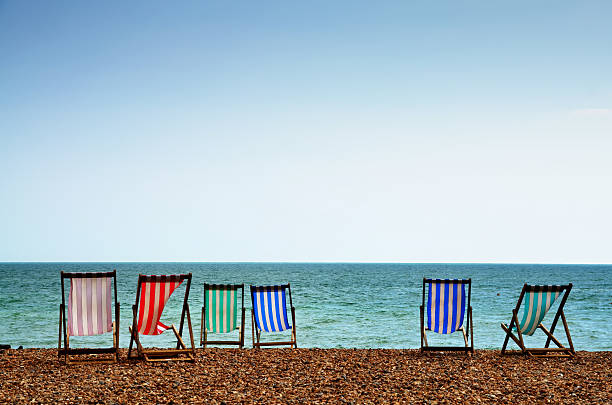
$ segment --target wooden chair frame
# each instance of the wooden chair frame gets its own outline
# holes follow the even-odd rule
[[[208,345],[237,345],[241,350],[244,346],[245,320],[244,293],[244,284],[211,284],[205,283],[203,295],[204,298],[202,310],[200,341],[200,345],[204,348]],[[239,331],[239,338],[237,341],[233,340],[215,340],[217,341],[208,340],[206,326],[205,311],[207,303],[206,298],[206,290],[215,290],[217,289],[225,289],[237,291],[239,289],[241,290],[242,308],[241,312],[242,316]]]
[[[171,275],[167,276],[169,278],[174,278],[178,281],[187,280],[180,322],[179,331],[173,323],[170,328],[175,335],[177,342],[176,349],[167,349],[161,350],[144,348],[141,344],[139,337],[138,326],[138,314],[140,293],[142,283],[158,281],[158,276],[152,276],[139,274],[136,298],[136,303],[132,306],[133,314],[133,321],[132,325],[129,329],[131,338],[128,353],[128,359],[142,359],[148,362],[173,361],[195,361],[195,346],[188,302],[189,293],[191,284],[192,274]],[[185,317],[187,320],[191,345],[191,349],[187,348],[182,338]],[[132,349],[134,341],[136,342],[136,355],[132,355]]]
[[[268,346],[284,346],[288,345],[292,348],[297,348],[297,346],[295,316],[295,309],[292,302],[290,283],[278,286],[289,291],[289,300],[291,312],[292,325],[291,332],[291,341],[261,342],[261,332],[256,325],[254,309],[255,305],[253,301],[253,292],[255,286],[251,285],[250,287],[251,293],[252,308],[251,312],[253,348],[260,348]]]
[[[563,309],[572,288],[572,284],[557,286],[543,286],[529,285],[525,283],[520,295],[516,306],[512,311],[512,318],[508,326],[501,322],[501,327],[506,333],[505,339],[502,347],[501,354],[518,354],[527,355],[531,357],[571,357],[575,356],[575,352],[569,329]],[[549,331],[541,322],[536,328],[541,329],[547,337],[546,343],[544,348],[528,348],[525,346],[522,333],[518,327],[519,324],[518,315],[525,293],[535,291],[565,292],[562,298]],[[561,318],[569,345],[569,348],[562,345],[557,338],[553,335],[559,318]],[[519,346],[520,351],[514,351],[506,350],[507,345],[510,338]],[[554,348],[548,347],[552,341],[558,347]],[[514,335],[512,330],[515,325],[518,337]]]
[[[462,351],[470,355],[474,352],[473,335],[473,323],[471,301],[471,278],[466,280],[444,280],[423,278],[422,299],[422,303],[420,307],[421,352],[442,351]],[[427,340],[426,331],[430,329],[425,328],[424,317],[426,284],[439,282],[440,281],[451,281],[457,284],[468,284],[467,305],[467,318],[465,328],[462,326],[455,331],[462,331],[464,342],[464,346],[429,346]],[[468,345],[468,337],[471,339]]]
[[[109,272],[67,272],[61,271],[61,285],[62,303],[60,304],[59,321],[58,358],[63,355],[65,364],[94,362],[103,363],[112,363],[119,362],[119,333],[120,305],[117,301],[117,291],[116,270]],[[70,338],[67,327],[66,314],[65,292],[64,279],[101,278],[104,277],[113,277],[114,302],[115,301],[114,311],[113,332],[113,346],[108,348],[70,348]],[[102,356],[104,357],[70,359],[70,355],[89,355],[92,354],[110,354],[111,357]],[[63,348],[62,345],[62,336],[63,338]]]

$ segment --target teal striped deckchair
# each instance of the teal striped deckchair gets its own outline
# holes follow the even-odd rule
[[[563,309],[572,287],[571,283],[567,285],[547,285],[541,286],[524,284],[515,309],[512,312],[512,318],[509,325],[501,324],[502,329],[507,333],[502,347],[501,353],[506,355],[506,348],[510,337],[520,348],[522,353],[530,356],[549,357],[573,357],[575,353],[569,330]],[[523,335],[532,336],[537,329],[541,329],[548,337],[544,348],[527,348],[524,343]],[[563,346],[553,334],[559,318],[562,320],[569,345],[569,349]],[[542,323],[544,318],[559,296],[562,298],[549,331]],[[524,305],[522,317],[520,323],[518,315],[524,299]],[[551,341],[558,347],[549,348]],[[515,331],[519,337],[515,336]]]
[[[297,348],[295,324],[295,309],[292,304],[291,289],[289,284],[284,285],[268,286],[250,286],[252,303],[253,307],[252,312],[252,322],[253,348],[260,348],[264,346],[275,346],[288,345],[293,348]],[[260,342],[262,332],[281,332],[291,330],[291,341]],[[287,311],[287,291],[288,293],[292,324],[289,323]]]
[[[473,329],[471,301],[471,279],[463,280],[451,280],[431,279],[423,278],[423,285],[422,304],[420,308],[421,334],[421,351],[463,351],[468,354],[473,353]],[[463,333],[464,346],[428,346],[426,331],[431,331],[441,334],[449,334],[458,331]],[[427,304],[425,303],[426,287],[428,291],[427,298]],[[463,324],[467,312],[466,328]],[[427,322],[425,325],[425,311],[427,315]],[[468,336],[472,337],[468,346]],[[466,295],[466,285],[469,287]]]
[[[215,345],[236,345],[242,349],[244,345],[244,327],[245,319],[244,296],[244,284],[228,284],[222,285],[204,283],[204,303],[202,309],[201,336],[200,343],[203,348],[210,344]],[[238,340],[208,340],[208,333],[223,334],[232,332],[238,329]],[[238,307],[238,291],[240,291],[241,301],[241,308]],[[241,321],[238,326],[237,319],[239,310],[241,314]]]

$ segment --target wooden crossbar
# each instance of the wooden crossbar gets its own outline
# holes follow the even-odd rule
[[[468,346],[469,347],[451,346],[426,346],[420,349],[423,351],[462,351],[469,352],[473,350]]]
[[[67,348],[69,349],[61,348],[59,350],[60,355],[68,354],[68,355],[72,354],[76,355],[81,354],[102,354],[115,353],[116,349],[113,347],[109,348]]]
[[[288,341],[284,341],[272,342],[262,342],[256,343],[256,346],[260,347],[267,346],[276,346],[289,345],[293,345],[295,342],[292,340]]]
[[[142,351],[142,354],[151,355],[158,355],[162,356],[167,355],[173,355],[187,353],[191,353],[191,351],[190,350],[178,349],[146,349]]]
[[[203,342],[203,346],[210,345],[238,345],[240,346],[242,342],[240,340],[234,341],[222,341],[206,340],[204,344]]]

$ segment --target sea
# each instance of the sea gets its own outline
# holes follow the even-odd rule
[[[9,344],[14,348],[52,348],[58,346],[61,294],[60,271],[76,272],[117,270],[118,298],[121,306],[120,321],[120,347],[127,347],[129,343],[129,327],[132,321],[132,306],[135,302],[138,274],[164,274],[193,273],[189,302],[195,345],[200,339],[203,283],[244,283],[246,295],[245,346],[252,347],[249,285],[269,285],[290,283],[293,303],[296,310],[296,329],[298,348],[390,348],[399,349],[420,347],[420,322],[419,307],[422,301],[423,278],[472,278],[473,336],[475,349],[500,349],[505,336],[499,323],[508,323],[524,283],[533,284],[574,284],[564,309],[576,350],[601,351],[612,350],[612,265],[492,264],[342,263],[0,263],[0,344]],[[161,319],[164,324],[179,324],[185,282],[169,299]],[[71,338],[71,347],[103,347],[112,345],[111,334]],[[429,345],[462,345],[463,338],[460,332],[444,335],[428,332]],[[161,335],[143,337],[144,346],[169,347],[176,343],[170,330]],[[538,330],[532,337],[526,337],[526,345],[542,347],[547,338]],[[564,343],[568,342],[560,321],[554,334]],[[543,323],[549,327],[560,300],[557,300]],[[263,335],[262,341],[286,338],[282,333]],[[184,336],[189,341],[186,322]],[[66,301],[69,288],[66,284]]]

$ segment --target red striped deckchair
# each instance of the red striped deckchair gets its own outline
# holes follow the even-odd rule
[[[194,361],[195,348],[188,302],[192,273],[175,275],[139,275],[135,305],[133,305],[133,321],[130,331],[131,336],[128,354],[128,358],[140,358],[146,361],[162,361],[175,360]],[[167,326],[160,321],[165,306],[172,293],[181,285],[184,280],[187,280],[180,322],[179,330],[173,325]],[[143,348],[140,341],[139,335],[158,335],[171,328],[177,339],[177,349],[156,350]],[[182,338],[183,327],[185,318],[187,318],[191,344],[191,349],[187,348]],[[137,347],[137,354],[132,356],[132,348],[135,340]]]
[[[572,287],[571,282],[567,285],[532,285],[524,284],[516,306],[512,312],[512,318],[508,326],[502,323],[501,327],[506,333],[501,354],[516,353],[515,351],[507,351],[506,348],[510,338],[520,347],[520,354],[542,357],[573,357],[575,353],[569,330],[563,309]],[[538,328],[548,337],[544,348],[527,348],[524,342],[524,335],[532,336]],[[542,322],[556,300],[563,293],[562,298],[549,331]],[[568,349],[553,335],[559,319],[561,318],[569,345]],[[520,308],[524,301],[523,314],[520,323],[518,316]],[[549,347],[552,341],[557,347],[553,348]],[[519,337],[514,335],[515,331]]]
[[[58,347],[58,357],[64,356],[65,363],[78,363],[87,361],[108,362],[119,362],[119,322],[120,306],[117,300],[116,271],[110,272],[67,272],[61,271],[61,280],[62,302],[60,306],[60,313]],[[70,336],[90,336],[112,332],[113,336],[113,346],[105,348],[70,348]],[[70,289],[68,299],[68,305],[65,304],[65,279],[70,279]],[[106,356],[81,356],[71,359],[70,355],[91,355],[93,354],[112,354],[110,358]],[[115,314],[113,318],[112,307],[113,296],[111,289],[114,285]],[[64,344],[62,348],[62,336]]]
[[[463,351],[467,354],[473,353],[473,329],[471,299],[471,279],[458,280],[446,279],[431,279],[423,278],[423,287],[422,304],[420,308],[421,340],[421,352],[428,351]],[[463,334],[464,346],[428,346],[426,331],[431,331],[441,334],[449,334],[459,331]],[[427,305],[425,301],[426,286],[428,286]],[[467,319],[465,329],[462,323],[467,314]],[[468,336],[472,337],[468,346]],[[465,285],[469,287],[466,295]],[[425,323],[425,315],[427,315],[427,322]]]

